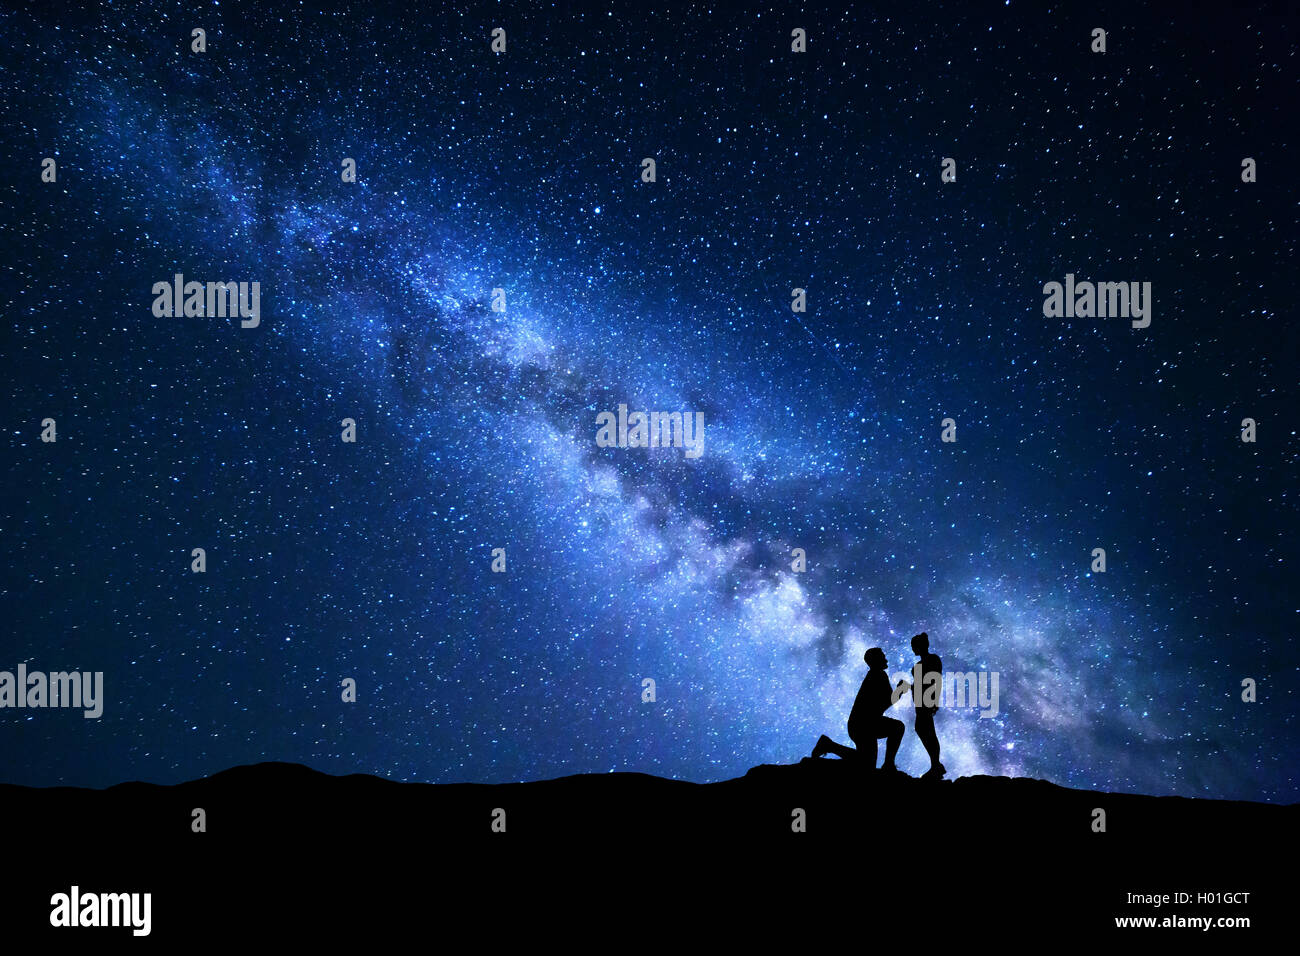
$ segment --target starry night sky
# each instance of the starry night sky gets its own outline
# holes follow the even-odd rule
[[[946,710],[936,720],[949,774],[1022,774],[1102,790],[1297,801],[1296,376],[1296,17],[1231,5],[998,3],[811,7],[629,4],[104,4],[97,13],[9,3],[0,15],[2,347],[1,669],[103,670],[105,711],[0,711],[0,781],[35,785],[175,782],[262,759],[430,782],[494,782],[624,769],[709,781],[805,755],[821,732],[841,739],[868,646],[884,647],[893,672],[912,666],[908,637],[926,629],[947,671],[999,671],[1001,714]],[[1151,281],[1152,326],[1138,331],[1124,318],[1043,318],[1043,286],[1070,273],[1091,281]],[[595,417],[617,408],[703,411],[705,453],[596,447]],[[154,318],[151,286],[180,272],[189,280],[261,282],[261,326],[220,318]],[[903,770],[928,766],[902,701]],[[1092,27],[1109,30],[1105,55],[1089,52]],[[1242,418],[1259,422],[1258,444],[1240,442]],[[808,30],[809,53],[789,51],[794,27]],[[1090,574],[1092,548],[1106,548],[1108,572]],[[192,548],[207,549],[207,573],[190,573]],[[640,182],[642,158],[657,159],[658,182]],[[1245,677],[1259,681],[1259,703],[1240,701]],[[39,180],[45,156],[58,160],[58,183]],[[494,547],[507,549],[507,574],[490,573]],[[957,443],[940,443],[942,418],[957,420]],[[957,182],[941,183],[941,158],[957,159]],[[807,549],[808,572],[790,571],[792,548]],[[1258,160],[1258,183],[1240,181],[1245,156]],[[39,441],[44,417],[57,419],[58,442]],[[192,28],[207,30],[207,53],[190,52]],[[808,312],[790,310],[792,288],[807,289]],[[496,26],[508,31],[505,55],[488,48]],[[339,440],[344,417],[357,421],[357,444]],[[358,182],[341,181],[342,158],[357,160]],[[643,677],[657,681],[657,702],[641,703]]]

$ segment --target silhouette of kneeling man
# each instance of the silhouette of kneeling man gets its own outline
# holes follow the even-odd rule
[[[866,755],[874,769],[877,755],[877,739],[887,738],[886,755],[882,770],[897,771],[895,760],[905,729],[904,723],[882,715],[894,703],[893,694],[886,671],[887,659],[882,649],[876,647],[866,651],[864,659],[869,668],[856,697],[848,721],[848,734],[858,749],[841,745],[822,734],[810,755],[816,759],[830,752],[846,759],[858,759]]]

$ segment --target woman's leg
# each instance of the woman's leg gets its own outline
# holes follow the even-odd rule
[[[935,729],[933,714],[917,708],[915,716],[915,729],[918,736],[921,740],[931,761],[931,772],[937,772],[943,767],[939,760],[940,752],[940,746]]]

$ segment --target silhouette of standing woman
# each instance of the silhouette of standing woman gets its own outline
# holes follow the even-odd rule
[[[921,779],[939,779],[945,775],[946,769],[940,761],[940,746],[934,726],[934,719],[942,693],[942,666],[940,658],[929,651],[928,633],[923,632],[911,638],[911,648],[920,658],[914,668],[914,680],[919,681],[920,687],[901,680],[898,685],[912,691],[915,716],[914,727],[931,760],[931,766]]]
[[[864,658],[869,668],[856,697],[848,721],[848,734],[858,749],[843,746],[822,734],[810,755],[816,759],[828,753],[833,753],[847,760],[867,756],[874,769],[878,750],[877,739],[887,738],[886,757],[881,770],[898,771],[894,761],[906,728],[901,721],[883,716],[884,712],[895,702],[886,671],[887,659],[882,649],[876,647],[866,651]]]

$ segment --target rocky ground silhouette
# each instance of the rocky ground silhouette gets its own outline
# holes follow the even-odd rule
[[[1172,941],[1188,933],[1229,942],[1285,926],[1284,881],[1275,878],[1300,836],[1300,806],[1105,793],[1065,788],[1042,780],[976,776],[936,782],[883,773],[831,758],[756,767],[740,778],[703,785],[633,773],[596,774],[500,785],[398,783],[367,775],[330,776],[295,764],[245,765],[174,787],[130,782],[103,790],[0,786],[13,878],[0,912],[7,934],[74,934],[90,943],[127,929],[50,927],[51,896],[77,885],[84,892],[151,892],[153,940],[334,937],[465,928],[488,940],[648,939],[770,943],[785,934],[805,942],[857,922],[885,944],[924,930],[936,941],[1009,939],[1055,931],[1067,937],[1119,933],[1149,938],[1162,929],[1116,929],[1116,916],[1248,916],[1251,929],[1169,927]],[[1132,896],[1189,893],[1191,903],[1132,903]],[[1246,901],[1197,901],[1197,894],[1250,893]],[[193,832],[196,808],[204,810],[206,832]],[[1094,830],[1098,809],[1105,812],[1105,832]]]

